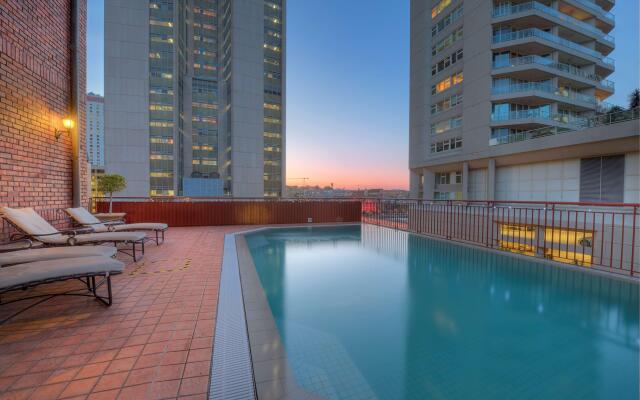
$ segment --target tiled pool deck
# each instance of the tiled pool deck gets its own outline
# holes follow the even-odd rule
[[[240,226],[223,227],[170,228],[164,245],[147,244],[145,257],[137,263],[129,262],[124,274],[113,277],[114,303],[109,309],[89,298],[64,296],[55,298],[33,308],[0,326],[0,399],[205,399],[207,395],[222,255],[225,234],[247,229]],[[12,312],[9,305],[0,308],[0,319]],[[45,285],[42,289],[54,292],[54,285]],[[63,284],[78,287],[78,282]],[[122,261],[130,261],[124,256],[118,256]]]

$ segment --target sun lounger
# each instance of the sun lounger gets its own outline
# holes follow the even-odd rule
[[[168,229],[168,225],[164,223],[141,223],[125,224],[121,222],[102,222],[82,206],[77,208],[67,208],[66,211],[75,222],[81,226],[86,227],[91,227],[96,232],[109,232],[113,231],[117,232],[124,231],[140,231],[151,230],[155,232],[156,239],[155,240],[156,244],[159,244],[160,235],[164,243],[164,232]]]
[[[111,276],[124,272],[124,263],[110,257],[100,256],[87,257],[67,258],[26,263],[0,268],[0,305],[4,305],[30,299],[40,298],[40,300],[2,320],[0,324],[5,322],[20,313],[52,297],[62,295],[85,296],[92,297],[109,307],[112,303]],[[86,287],[81,290],[89,289],[89,293],[77,293],[78,290],[68,291],[63,293],[47,294],[39,293],[29,297],[22,297],[2,302],[4,295],[8,292],[28,289],[39,285],[66,280],[70,279],[86,279]],[[107,289],[107,296],[101,296],[97,293],[97,289],[106,283]],[[101,282],[96,282],[96,277],[102,277]]]
[[[8,253],[0,253],[0,267],[5,267],[11,265],[59,259],[97,256],[110,257],[114,257],[117,251],[116,247],[110,246],[69,246],[67,247],[48,247],[36,249],[30,249],[7,252]]]
[[[122,244],[131,245],[131,249],[120,249],[118,250],[133,257],[134,261],[137,261],[137,245],[141,246],[142,255],[144,252],[144,244],[146,237],[145,232],[111,232],[89,233],[80,233],[74,230],[70,231],[59,231],[45,220],[35,211],[31,208],[16,209],[7,207],[0,207],[0,215],[20,231],[29,239],[38,241],[47,246],[59,246],[95,244],[114,243],[114,245]],[[130,253],[126,252],[129,250],[133,251]]]

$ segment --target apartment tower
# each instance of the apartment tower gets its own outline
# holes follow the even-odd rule
[[[195,196],[276,197],[282,195],[284,185],[285,105],[285,0],[111,0],[105,3],[105,80],[106,172],[124,174],[128,182],[125,196]]]
[[[104,99],[102,96],[89,92],[86,98],[86,119],[87,117],[86,129],[87,157],[92,170],[104,170]]]
[[[606,79],[614,70],[614,61],[607,56],[614,50],[614,39],[609,33],[614,27],[613,0],[541,0],[533,1],[443,0],[433,1],[411,0],[411,61],[410,150],[411,190],[413,196],[428,199],[579,201],[638,201],[638,158],[637,121],[602,127],[610,106],[604,101],[614,93],[614,83]]]

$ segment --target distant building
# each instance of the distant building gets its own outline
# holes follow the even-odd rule
[[[87,109],[86,116],[87,121],[86,132],[87,158],[93,170],[100,170],[104,169],[104,162],[105,158],[104,145],[105,141],[104,132],[104,98],[91,92],[87,94],[86,105]]]
[[[607,56],[615,49],[614,38],[609,34],[615,26],[612,0],[584,0],[505,2],[478,0],[447,0],[433,1],[411,0],[410,146],[411,196],[427,199],[622,202],[640,202],[639,178],[638,125],[631,113],[622,113],[610,118],[602,114],[611,107],[603,101],[614,93],[614,83],[606,78],[614,72],[614,61]],[[604,126],[611,119],[618,123]]]
[[[285,176],[285,94],[286,0],[109,0],[105,5],[105,106],[107,142],[106,172],[124,175],[129,183],[122,196],[193,196],[278,197],[283,195]]]

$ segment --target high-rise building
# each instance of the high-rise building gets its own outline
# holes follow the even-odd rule
[[[87,156],[88,160],[91,165],[92,170],[100,170],[104,169],[104,98],[91,92],[87,94],[86,105],[86,116],[87,120],[86,127],[86,136]]]
[[[603,101],[614,93],[614,83],[606,79],[614,70],[614,61],[607,56],[614,50],[614,39],[609,33],[614,27],[613,0],[547,0],[529,1],[445,0],[431,1],[411,0],[411,36],[410,163],[412,196],[428,199],[451,199],[573,201],[638,201],[639,193],[632,181],[638,179],[638,122],[608,123],[629,120],[633,113],[612,114],[610,106]],[[589,128],[604,123],[607,127]]]
[[[128,182],[124,196],[229,196],[243,197],[282,196],[285,179],[285,0],[113,0],[105,3],[105,63],[106,171],[124,175]]]

